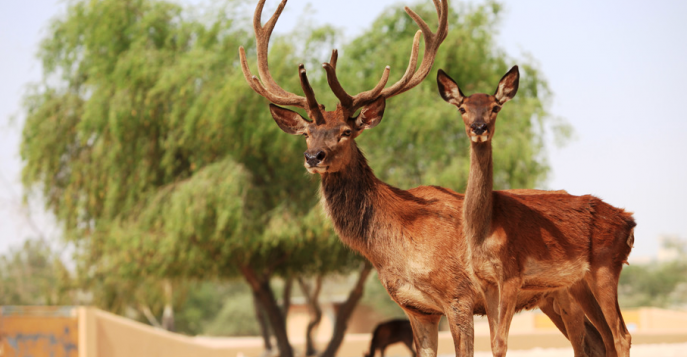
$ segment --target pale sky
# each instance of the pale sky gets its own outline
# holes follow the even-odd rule
[[[611,204],[633,211],[638,224],[632,257],[655,255],[659,246],[657,238],[662,234],[676,235],[687,239],[687,192],[682,187],[687,179],[687,115],[682,107],[687,76],[683,63],[687,57],[687,1],[671,0],[638,1],[598,0],[556,1],[546,0],[504,0],[505,10],[497,42],[516,61],[530,55],[537,60],[555,96],[550,110],[554,115],[564,117],[575,128],[577,140],[561,149],[551,148],[549,152],[552,174],[546,188],[565,189],[574,194],[595,194]],[[38,233],[25,218],[28,210],[41,233],[53,239],[60,235],[38,206],[22,212],[20,176],[21,164],[18,151],[22,119],[10,124],[9,117],[20,113],[20,103],[27,84],[40,79],[41,68],[34,56],[40,39],[45,35],[47,20],[63,11],[64,3],[53,0],[25,0],[21,1],[0,1],[0,126],[0,252]],[[337,1],[290,0],[277,28],[280,33],[291,30],[309,2],[319,24],[328,23],[342,29],[349,38],[358,34],[386,7],[395,4],[396,0],[355,0]],[[273,9],[277,1],[268,0],[268,9]],[[203,0],[186,0],[197,4]]]

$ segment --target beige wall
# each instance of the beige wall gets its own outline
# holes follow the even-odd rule
[[[25,308],[23,314],[8,315],[0,314],[0,333],[5,335],[1,344],[0,357],[47,357],[51,355],[45,344],[27,345],[24,355],[14,351],[10,339],[20,333],[37,335],[47,331],[62,341],[71,341],[78,347],[78,357],[233,357],[238,356],[257,357],[263,352],[261,338],[219,338],[189,337],[164,331],[93,308],[76,308],[66,315],[63,309],[51,308],[62,312],[59,319],[45,314],[46,308]],[[626,322],[636,324],[638,330],[633,333],[633,344],[687,342],[687,313],[654,309],[641,309],[624,312]],[[570,347],[569,342],[558,332],[547,326],[541,314],[529,313],[516,315],[509,340],[509,348],[513,350],[531,349],[536,347],[545,348]],[[348,334],[338,354],[343,357],[360,357],[369,348],[370,334]],[[477,318],[475,326],[475,351],[489,351],[488,326],[483,318]],[[454,354],[451,333],[441,332],[439,338],[439,354]],[[402,345],[396,345],[387,350],[388,356],[408,356],[410,352]],[[292,333],[295,351],[303,351],[302,338],[298,339],[298,334]],[[56,357],[77,357],[72,349],[72,354],[51,354]],[[323,348],[329,336],[323,336],[318,347]],[[65,326],[69,327],[70,340],[63,335]],[[370,313],[361,310],[362,315]]]

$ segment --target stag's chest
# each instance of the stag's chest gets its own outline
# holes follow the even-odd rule
[[[424,277],[418,274],[409,273],[402,270],[390,268],[380,268],[378,272],[381,283],[386,289],[392,299],[405,310],[421,314],[443,314],[443,309],[440,294],[432,283],[428,277]]]
[[[513,261],[513,257],[508,257],[506,243],[506,238],[502,231],[497,230],[478,243],[473,243],[468,249],[469,263],[476,278],[482,282],[497,283],[503,280],[508,271],[518,270],[517,268],[508,266],[510,262]]]

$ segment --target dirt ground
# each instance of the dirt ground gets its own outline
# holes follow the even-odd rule
[[[684,344],[667,344],[645,345],[636,345],[631,348],[631,357],[687,357],[687,343]],[[563,349],[538,349],[540,348],[524,351],[508,351],[507,356],[510,357],[573,357],[573,351],[571,348]],[[474,357],[490,357],[493,355],[489,352],[476,352]],[[439,357],[451,357],[447,355]]]

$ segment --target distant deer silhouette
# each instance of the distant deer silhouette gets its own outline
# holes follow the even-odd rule
[[[403,342],[411,352],[413,357],[417,356],[413,348],[413,333],[410,322],[409,320],[400,319],[396,319],[380,323],[374,330],[369,353],[364,354],[364,357],[374,357],[377,350],[381,352],[381,357],[384,357],[386,347],[392,344]]]

